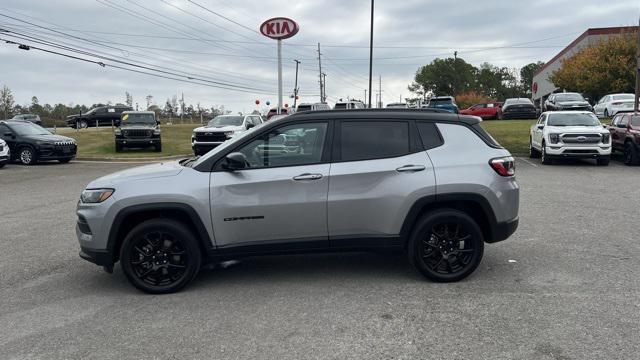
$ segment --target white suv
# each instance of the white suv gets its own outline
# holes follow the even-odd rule
[[[592,112],[584,111],[552,111],[544,112],[530,130],[530,158],[542,157],[542,164],[551,164],[554,158],[588,158],[597,160],[597,164],[605,166],[609,164],[611,152],[611,135]]]
[[[4,167],[9,161],[10,159],[10,151],[9,147],[6,142],[2,139],[0,139],[0,168]]]

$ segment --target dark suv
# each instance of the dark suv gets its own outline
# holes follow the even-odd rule
[[[608,130],[611,132],[612,150],[623,152],[624,156],[624,163],[628,165],[636,165],[640,163],[640,114],[628,113],[618,113],[613,117],[611,125],[607,126]]]
[[[120,105],[114,106],[103,106],[94,108],[83,114],[79,114],[67,116],[66,122],[69,127],[76,128],[85,128],[98,125],[99,126],[119,126],[120,118],[124,111],[133,111],[131,107]]]
[[[76,156],[77,148],[76,140],[65,136],[55,135],[38,125],[29,122],[8,120],[6,121],[0,121],[0,136],[9,146],[12,160],[16,159],[26,165],[31,165],[42,160],[57,160],[62,163],[67,163]]]
[[[555,93],[550,95],[544,103],[545,111],[593,111],[592,107],[582,95],[578,93]]]
[[[143,111],[139,112],[131,111],[127,111],[122,113],[121,119],[119,119],[119,126],[115,131],[115,146],[116,152],[120,152],[125,148],[137,148],[154,147],[156,152],[162,152],[161,137],[161,131],[159,127],[159,122],[156,120],[155,113],[151,111]]]

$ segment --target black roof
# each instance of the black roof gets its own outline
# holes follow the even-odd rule
[[[481,121],[478,117],[466,115],[459,115],[445,110],[432,108],[426,109],[380,108],[380,109],[320,110],[299,112],[287,117],[287,121],[300,120],[336,120],[340,119],[357,120],[377,119],[394,120],[425,120],[447,122],[462,122],[471,125],[477,124]]]

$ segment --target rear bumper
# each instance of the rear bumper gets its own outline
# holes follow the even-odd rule
[[[488,243],[492,243],[499,242],[505,240],[511,236],[517,229],[519,222],[519,218],[516,218],[507,222],[497,223],[495,228],[493,232],[493,238],[489,241],[485,241]]]
[[[537,113],[534,109],[533,111],[521,111],[503,112],[502,114],[502,118],[505,119],[534,119],[537,117]]]

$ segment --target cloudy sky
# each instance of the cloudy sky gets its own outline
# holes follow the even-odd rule
[[[26,104],[34,94],[44,103],[73,103],[124,102],[127,90],[141,106],[150,94],[161,107],[170,96],[184,94],[185,102],[208,107],[222,105],[234,111],[252,111],[255,99],[277,103],[276,43],[257,33],[261,21],[274,16],[288,16],[300,23],[300,33],[283,42],[285,97],[294,91],[295,59],[301,60],[299,84],[302,102],[314,102],[319,100],[317,42],[321,43],[323,73],[327,74],[327,92],[330,104],[340,98],[354,97],[363,98],[368,74],[369,0],[286,1],[276,0],[65,0],[47,1],[25,0],[1,0],[0,5],[0,27],[12,32],[0,32],[1,38],[140,71],[186,80],[189,76],[196,84],[161,78],[81,61],[33,50],[19,50],[16,45],[0,43],[0,84],[10,86],[18,103]],[[377,0],[375,21],[374,78],[382,77],[383,102],[388,103],[410,95],[407,89],[418,67],[438,57],[452,56],[453,52],[476,66],[483,62],[515,68],[534,61],[547,61],[587,28],[636,25],[640,11],[638,0],[619,0],[603,5],[603,1],[585,0],[488,1]],[[96,59],[94,55],[155,69],[151,70],[103,59]]]

